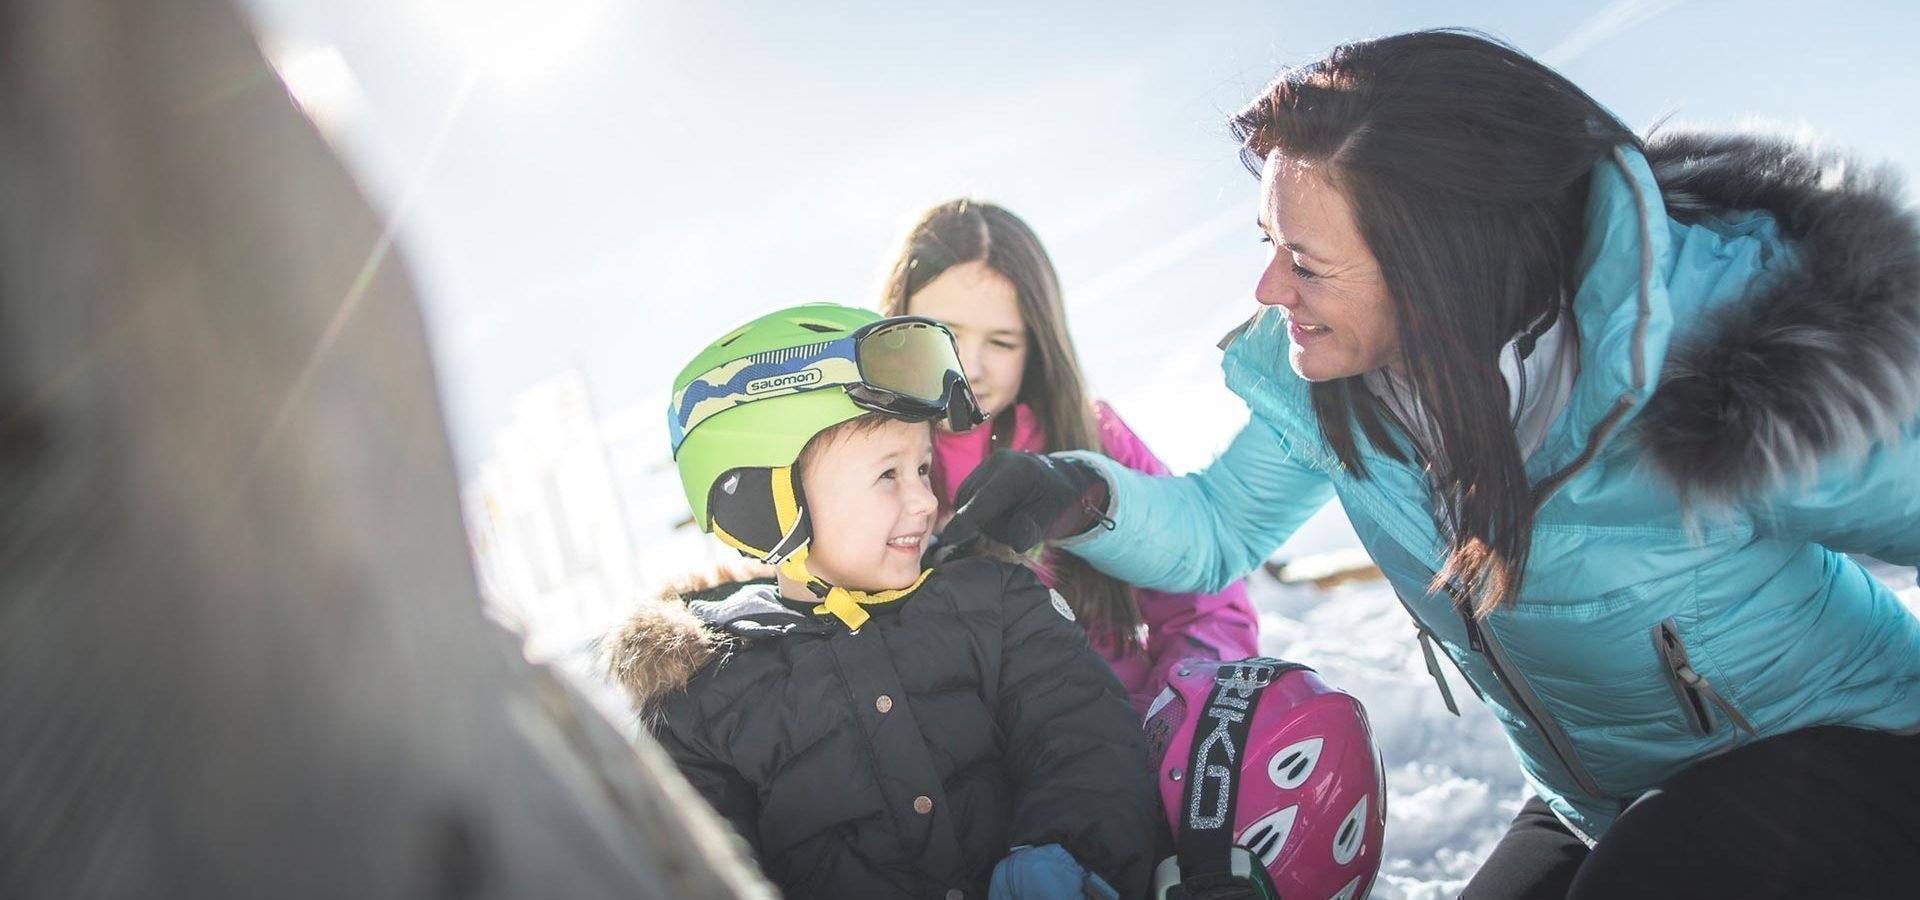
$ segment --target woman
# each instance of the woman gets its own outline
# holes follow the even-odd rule
[[[1090,402],[1068,330],[1057,275],[1038,237],[1021,219],[996,205],[956,199],[926,210],[909,230],[889,270],[880,305],[883,315],[920,315],[940,320],[953,331],[969,381],[989,422],[962,434],[944,430],[936,433],[933,478],[942,522],[953,513],[953,491],[994,448],[1041,452],[1078,449],[1097,450],[1127,468],[1156,476],[1169,471],[1107,404]],[[1056,555],[1042,560],[1039,575],[1060,590],[1141,713],[1167,684],[1167,672],[1183,658],[1240,659],[1257,653],[1257,623],[1243,586],[1236,581],[1213,593],[1193,595],[1132,588],[1070,556]]]
[[[1437,644],[1502,723],[1535,794],[1466,891],[1467,897],[1878,896],[1911,892],[1920,864],[1920,622],[1845,553],[1920,563],[1920,238],[1889,180],[1783,143],[1744,137],[1673,137],[1643,143],[1577,87],[1521,53],[1473,34],[1427,31],[1354,44],[1281,77],[1233,120],[1247,162],[1261,174],[1260,225],[1274,252],[1254,291],[1265,308],[1230,340],[1223,369],[1254,418],[1213,466],[1185,479],[1145,478],[1086,453],[1048,461],[997,453],[962,488],[947,538],[1047,536],[1117,578],[1168,589],[1205,589],[1248,571],[1335,494],[1416,623],[1438,681]]]

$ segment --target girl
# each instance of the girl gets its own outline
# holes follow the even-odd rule
[[[1021,219],[999,206],[964,199],[946,202],[926,211],[912,227],[888,273],[882,296],[883,315],[921,315],[944,322],[954,333],[965,371],[988,422],[963,434],[942,430],[936,435],[933,478],[943,524],[953,511],[954,490],[990,451],[1003,448],[1037,452],[1097,450],[1135,471],[1162,476],[1169,472],[1107,404],[1090,402],[1067,326],[1057,275],[1037,236]],[[1131,587],[1071,556],[1048,554],[1037,567],[1042,578],[1063,593],[1097,652],[1109,663],[1141,712],[1166,685],[1168,669],[1184,657],[1237,660],[1257,653],[1257,623],[1241,582],[1211,594],[1170,593]]]

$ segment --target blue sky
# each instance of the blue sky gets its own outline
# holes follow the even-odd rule
[[[1260,258],[1253,226],[1255,191],[1220,123],[1286,63],[1308,61],[1340,41],[1440,24],[1483,28],[1554,64],[1637,128],[1660,119],[1711,124],[1762,122],[1806,131],[1920,175],[1914,93],[1920,88],[1920,17],[1897,4],[1629,0],[1569,4],[1420,2],[1142,4],[1012,3],[663,4],[604,0],[249,0],[268,48],[390,217],[427,305],[452,435],[463,469],[484,458],[516,390],[570,366],[585,371],[603,412],[661,402],[669,378],[701,343],[754,312],[809,299],[870,303],[882,264],[904,222],[925,205],[962,194],[1000,201],[1031,221],[1055,255],[1090,380],[1179,465],[1197,465],[1237,422],[1185,423],[1181,396],[1215,391],[1209,337],[1245,315]]]

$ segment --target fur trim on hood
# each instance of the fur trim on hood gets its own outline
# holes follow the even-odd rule
[[[635,710],[644,713],[662,697],[684,688],[692,675],[722,650],[730,637],[688,607],[688,603],[729,596],[751,581],[772,581],[776,573],[771,566],[744,559],[733,559],[693,570],[666,584],[657,596],[641,602],[632,615],[603,639],[608,675],[627,692]]]
[[[686,581],[655,599],[645,601],[606,638],[608,674],[627,691],[634,709],[644,715],[669,694],[684,689],[697,671],[736,646],[800,633],[823,634],[835,632],[840,626],[826,617],[807,614],[804,606],[784,602],[772,578],[730,582],[723,578],[743,571],[724,567],[715,572]]]
[[[1664,134],[1650,141],[1646,151],[1671,216],[1683,222],[1724,210],[1766,210],[1774,215],[1801,264],[1740,301],[1728,304],[1670,349],[1658,386],[1635,423],[1652,461],[1690,498],[1724,504],[1782,487],[1793,477],[1811,477],[1823,458],[1863,456],[1874,441],[1896,434],[1920,414],[1920,235],[1892,170],[1859,166],[1843,157],[1772,138],[1744,135]]]
[[[692,675],[714,657],[725,637],[711,630],[686,604],[672,599],[660,598],[643,601],[631,616],[609,635],[608,673],[627,692],[636,711],[645,711],[666,695],[684,688]]]

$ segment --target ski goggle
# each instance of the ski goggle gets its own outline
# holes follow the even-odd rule
[[[814,344],[763,352],[724,363],[693,379],[672,398],[669,425],[673,453],[700,422],[742,404],[825,389],[842,389],[858,407],[911,421],[945,420],[954,431],[965,431],[985,420],[962,372],[954,339],[946,327],[934,320],[916,316],[898,316],[872,322],[843,337]]]

